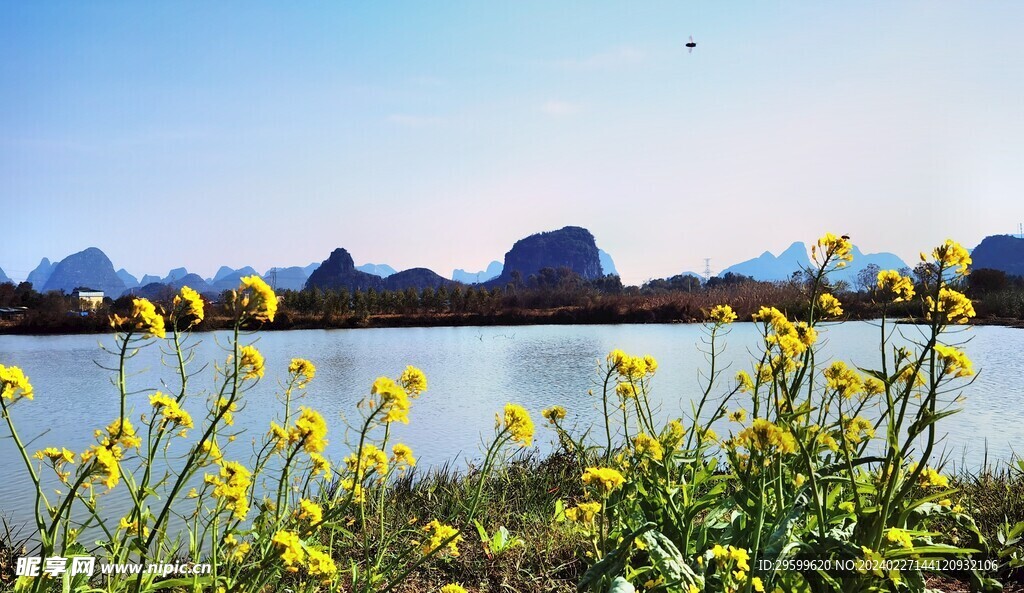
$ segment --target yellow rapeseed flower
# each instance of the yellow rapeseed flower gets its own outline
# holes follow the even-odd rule
[[[864,385],[860,376],[854,371],[848,368],[844,362],[840,361],[836,361],[822,372],[826,380],[827,388],[834,391],[844,398],[849,398],[864,390]]]
[[[745,421],[747,416],[747,411],[741,408],[731,412],[728,416],[729,420],[733,422],[741,423]]]
[[[887,291],[894,296],[893,302],[909,301],[915,294],[913,283],[910,278],[903,276],[896,270],[882,270],[877,275],[877,285],[878,289]]]
[[[712,308],[708,315],[708,319],[718,325],[722,325],[731,323],[737,319],[737,316],[730,305],[717,305]]]
[[[796,441],[792,434],[788,431],[763,418],[758,418],[753,421],[752,425],[739,433],[735,440],[735,445],[745,447],[749,450],[767,453],[774,450],[784,454],[794,454],[797,449]]]
[[[943,372],[957,378],[973,376],[972,362],[963,351],[953,347],[940,344],[935,344],[934,349],[943,367]]]
[[[299,508],[296,512],[296,517],[301,521],[307,521],[314,526],[322,522],[323,510],[319,504],[307,499],[300,499],[299,504]]]
[[[459,551],[457,545],[462,538],[457,529],[449,525],[443,524],[434,519],[422,529],[429,535],[428,540],[422,547],[422,554],[429,554],[443,545],[445,541],[450,539],[447,544],[446,552],[452,556],[459,556]]]
[[[845,267],[848,262],[852,261],[853,257],[852,252],[852,245],[848,238],[838,237],[831,233],[827,233],[818,240],[817,244],[812,246],[812,258],[821,266],[835,262],[836,269]]]
[[[398,443],[393,446],[392,450],[393,456],[392,460],[397,464],[403,464],[409,467],[414,467],[416,464],[416,460],[410,447],[402,443]]]
[[[572,521],[582,523],[589,523],[593,521],[595,517],[601,510],[601,503],[595,502],[584,502],[565,510],[566,518]]]
[[[585,485],[598,486],[607,494],[619,488],[625,483],[625,479],[620,472],[612,468],[588,467],[582,476],[582,481]]]
[[[193,420],[189,413],[182,409],[176,399],[159,391],[150,396],[150,405],[154,408],[154,412],[162,417],[164,422],[173,426],[180,426],[184,428],[194,428]]]
[[[173,321],[178,321],[188,319],[190,325],[200,322],[204,319],[204,302],[198,292],[187,286],[182,286],[178,294],[173,298],[171,316]]]
[[[934,469],[926,466],[919,475],[918,479],[919,485],[923,488],[928,488],[932,487],[939,488],[947,488],[949,485],[949,478],[943,475]]]
[[[968,269],[972,262],[970,255],[964,247],[951,239],[947,239],[943,244],[935,248],[932,253],[932,257],[940,266],[943,269],[957,268],[954,273],[960,276],[964,276],[969,273]]]
[[[931,321],[934,315],[941,322],[945,322],[957,324],[964,324],[976,315],[972,302],[967,296],[953,289],[942,287],[939,292],[938,303],[931,296],[925,297],[926,318]]]
[[[239,364],[239,372],[242,376],[242,379],[251,379],[262,378],[264,375],[265,360],[261,353],[252,345],[247,345],[240,348]]]
[[[272,288],[261,278],[255,275],[240,278],[241,284],[238,289],[244,309],[259,321],[273,321],[278,307],[278,299]]]
[[[270,539],[277,549],[286,569],[290,572],[297,572],[305,558],[305,551],[301,543],[299,536],[294,532],[286,530],[280,530]]]
[[[504,427],[509,433],[513,441],[527,447],[531,446],[534,433],[534,425],[526,409],[517,404],[507,403],[504,409]]]
[[[294,426],[289,432],[289,442],[301,444],[305,451],[310,454],[323,452],[327,445],[326,435],[328,430],[325,420],[317,411],[303,406],[300,410],[300,415]]]
[[[451,583],[445,585],[440,588],[439,593],[467,593],[467,590],[460,585],[455,583]]]
[[[738,384],[739,391],[745,393],[754,391],[754,384],[749,374],[742,370],[737,372],[735,378]]]
[[[647,456],[656,461],[660,461],[663,459],[664,451],[661,443],[655,438],[643,433],[641,433],[633,439],[635,453],[640,456]]]
[[[314,549],[307,549],[308,558],[307,565],[307,569],[310,575],[323,577],[325,583],[330,582],[330,577],[333,577],[337,572],[337,567],[332,557],[327,553]]]
[[[288,371],[296,380],[296,387],[303,390],[312,380],[315,376],[316,372],[316,368],[310,360],[296,358],[291,361]]]
[[[375,380],[371,388],[371,394],[380,396],[380,408],[384,413],[383,421],[387,423],[398,421],[405,424],[409,423],[408,414],[411,406],[408,393],[403,387],[389,377],[381,376]]]
[[[213,497],[223,502],[226,509],[232,511],[234,518],[243,521],[249,510],[248,491],[251,484],[251,472],[239,462],[230,461],[221,463],[219,475],[207,474],[204,479],[206,483],[213,486]]]
[[[837,317],[843,315],[843,310],[840,301],[833,295],[829,293],[821,293],[817,300],[817,305],[823,316],[830,317]]]
[[[424,373],[419,368],[409,365],[399,378],[399,382],[411,397],[416,397],[427,390],[427,381]]]
[[[22,398],[30,400],[34,399],[34,390],[26,375],[19,367],[13,366],[7,367],[0,364],[0,398],[8,400],[12,403]]]
[[[542,417],[546,418],[551,424],[556,424],[558,420],[564,419],[566,415],[566,409],[560,406],[556,405],[542,411]]]
[[[913,546],[912,536],[905,530],[893,527],[887,530],[886,535],[886,539],[890,542],[898,544],[904,548],[912,548]]]

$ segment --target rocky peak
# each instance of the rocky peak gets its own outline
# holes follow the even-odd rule
[[[103,292],[108,296],[115,298],[125,291],[125,284],[117,275],[109,258],[99,248],[91,247],[83,251],[68,256],[56,265],[42,291],[62,290],[68,294],[80,286],[88,286]]]
[[[380,277],[357,270],[352,257],[345,248],[337,248],[330,255],[328,259],[323,261],[317,269],[313,271],[306,283],[307,288],[333,289],[366,290],[372,288],[379,290],[383,289],[384,283]]]
[[[598,249],[593,235],[586,228],[571,226],[554,231],[538,233],[517,241],[505,256],[502,274],[491,283],[500,285],[512,280],[512,272],[518,272],[523,280],[545,268],[568,268],[585,279],[593,279],[601,277],[603,273]]]

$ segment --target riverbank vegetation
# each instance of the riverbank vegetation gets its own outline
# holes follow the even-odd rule
[[[263,330],[334,328],[524,325],[549,324],[691,323],[704,321],[703,312],[718,304],[729,304],[741,319],[748,320],[762,305],[773,306],[795,320],[807,315],[807,295],[813,284],[813,270],[806,270],[783,282],[763,282],[732,274],[706,281],[691,275],[649,281],[641,286],[624,286],[615,275],[588,281],[566,269],[549,269],[501,287],[461,286],[391,291],[308,290],[279,290],[280,310],[274,321],[264,325]],[[0,284],[0,308],[25,307],[25,312],[0,321],[0,333],[50,334],[99,333],[109,331],[109,315],[127,313],[134,298],[128,295],[83,312],[77,299],[58,293],[39,294],[29,283]],[[996,270],[981,269],[958,281],[958,288],[970,297],[978,315],[970,322],[1024,327],[1024,279]],[[878,319],[883,313],[874,279],[880,269],[869,265],[853,283],[821,279],[824,289],[844,300],[843,320]],[[925,286],[933,270],[924,262],[912,270],[899,271],[913,282],[917,296],[900,303],[887,305],[886,314],[893,318],[919,320]],[[204,297],[207,314],[191,331],[225,330],[233,327],[231,312],[224,306],[226,293],[214,299]],[[169,289],[162,297],[151,300],[166,314],[176,293]]]
[[[166,578],[148,574],[17,578],[15,591],[327,591],[575,591],[605,592],[915,591],[962,582],[977,590],[994,591],[1019,580],[1024,561],[1021,463],[954,477],[946,474],[936,449],[945,422],[959,410],[961,389],[973,379],[973,366],[949,331],[976,316],[973,302],[961,291],[970,261],[965,249],[950,240],[929,253],[930,272],[919,285],[897,270],[877,271],[871,301],[880,312],[878,361],[868,369],[818,359],[820,322],[844,318],[850,305],[832,293],[828,275],[851,261],[850,242],[828,233],[812,250],[817,268],[793,290],[803,298],[786,314],[776,307],[748,305],[763,337],[747,368],[725,372],[716,364],[738,310],[727,304],[710,305],[700,313],[708,331],[702,354],[709,362],[690,412],[678,418],[663,418],[650,398],[660,361],[615,349],[600,365],[593,397],[603,417],[595,426],[573,426],[558,401],[538,412],[510,402],[495,414],[494,432],[469,470],[440,467],[419,475],[413,450],[392,438],[393,424],[414,422],[418,406],[429,405],[428,379],[414,366],[376,380],[348,423],[350,439],[334,442],[345,426],[303,405],[302,395],[315,385],[315,362],[291,359],[276,416],[263,435],[243,435],[231,428],[267,364],[249,331],[274,322],[282,312],[278,296],[255,275],[226,295],[221,309],[233,322],[224,358],[205,368],[195,357],[190,330],[207,318],[206,302],[184,287],[161,313],[144,298],[107,320],[116,333],[110,350],[121,413],[95,430],[95,444],[82,452],[65,449],[56,434],[31,451],[11,412],[15,406],[44,404],[21,368],[0,366],[0,400],[7,439],[24,461],[22,478],[36,487],[31,554],[46,557],[99,556],[99,562],[212,562],[211,574]],[[179,378],[163,392],[136,393],[131,386],[133,352],[160,344]],[[912,347],[891,345],[893,313],[913,306],[927,333]],[[130,492],[129,511],[114,517],[103,502],[115,488]],[[558,453],[543,459],[530,454],[534,441],[546,434],[559,442]],[[217,373],[216,393],[197,393],[190,381],[198,371]],[[184,532],[170,530],[171,516],[183,520]],[[196,401],[205,402],[202,415],[188,413]]]

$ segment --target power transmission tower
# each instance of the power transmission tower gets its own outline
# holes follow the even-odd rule
[[[277,267],[272,268],[270,273],[271,283],[272,288],[276,291],[277,285]]]
[[[705,282],[710,280],[712,272],[710,264],[711,258],[705,258],[704,260],[705,264],[704,271],[703,271]]]
[[[1017,237],[1023,239],[1024,239],[1024,223],[1019,223],[1018,226],[1018,232]]]

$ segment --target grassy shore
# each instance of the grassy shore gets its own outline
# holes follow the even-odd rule
[[[459,582],[472,591],[573,592],[587,566],[587,541],[567,523],[555,519],[559,500],[566,506],[582,501],[584,494],[579,477],[587,463],[565,452],[543,457],[536,455],[520,456],[492,472],[485,481],[479,520],[489,534],[504,526],[518,543],[499,553],[489,550],[479,538],[468,535],[460,547],[460,556],[438,559],[421,567],[396,590],[405,593],[436,590],[446,583]],[[456,522],[473,493],[479,475],[444,466],[425,472],[412,472],[399,480],[384,502],[386,514],[394,518],[440,517]],[[1003,525],[1024,521],[1024,474],[1003,464],[974,473],[962,472],[952,476],[951,486],[957,489],[960,500],[987,540],[996,544]],[[0,526],[0,591],[13,584],[15,557],[24,549],[31,553],[31,545],[18,534],[26,532],[7,522]],[[930,583],[940,591],[959,591],[968,586],[967,574],[933,574]],[[1005,591],[1024,591],[1024,571],[992,574],[1004,583]],[[340,549],[335,556],[339,566],[348,565],[356,551]],[[457,525],[467,534],[476,534],[474,525]],[[376,516],[376,506],[368,515]]]

